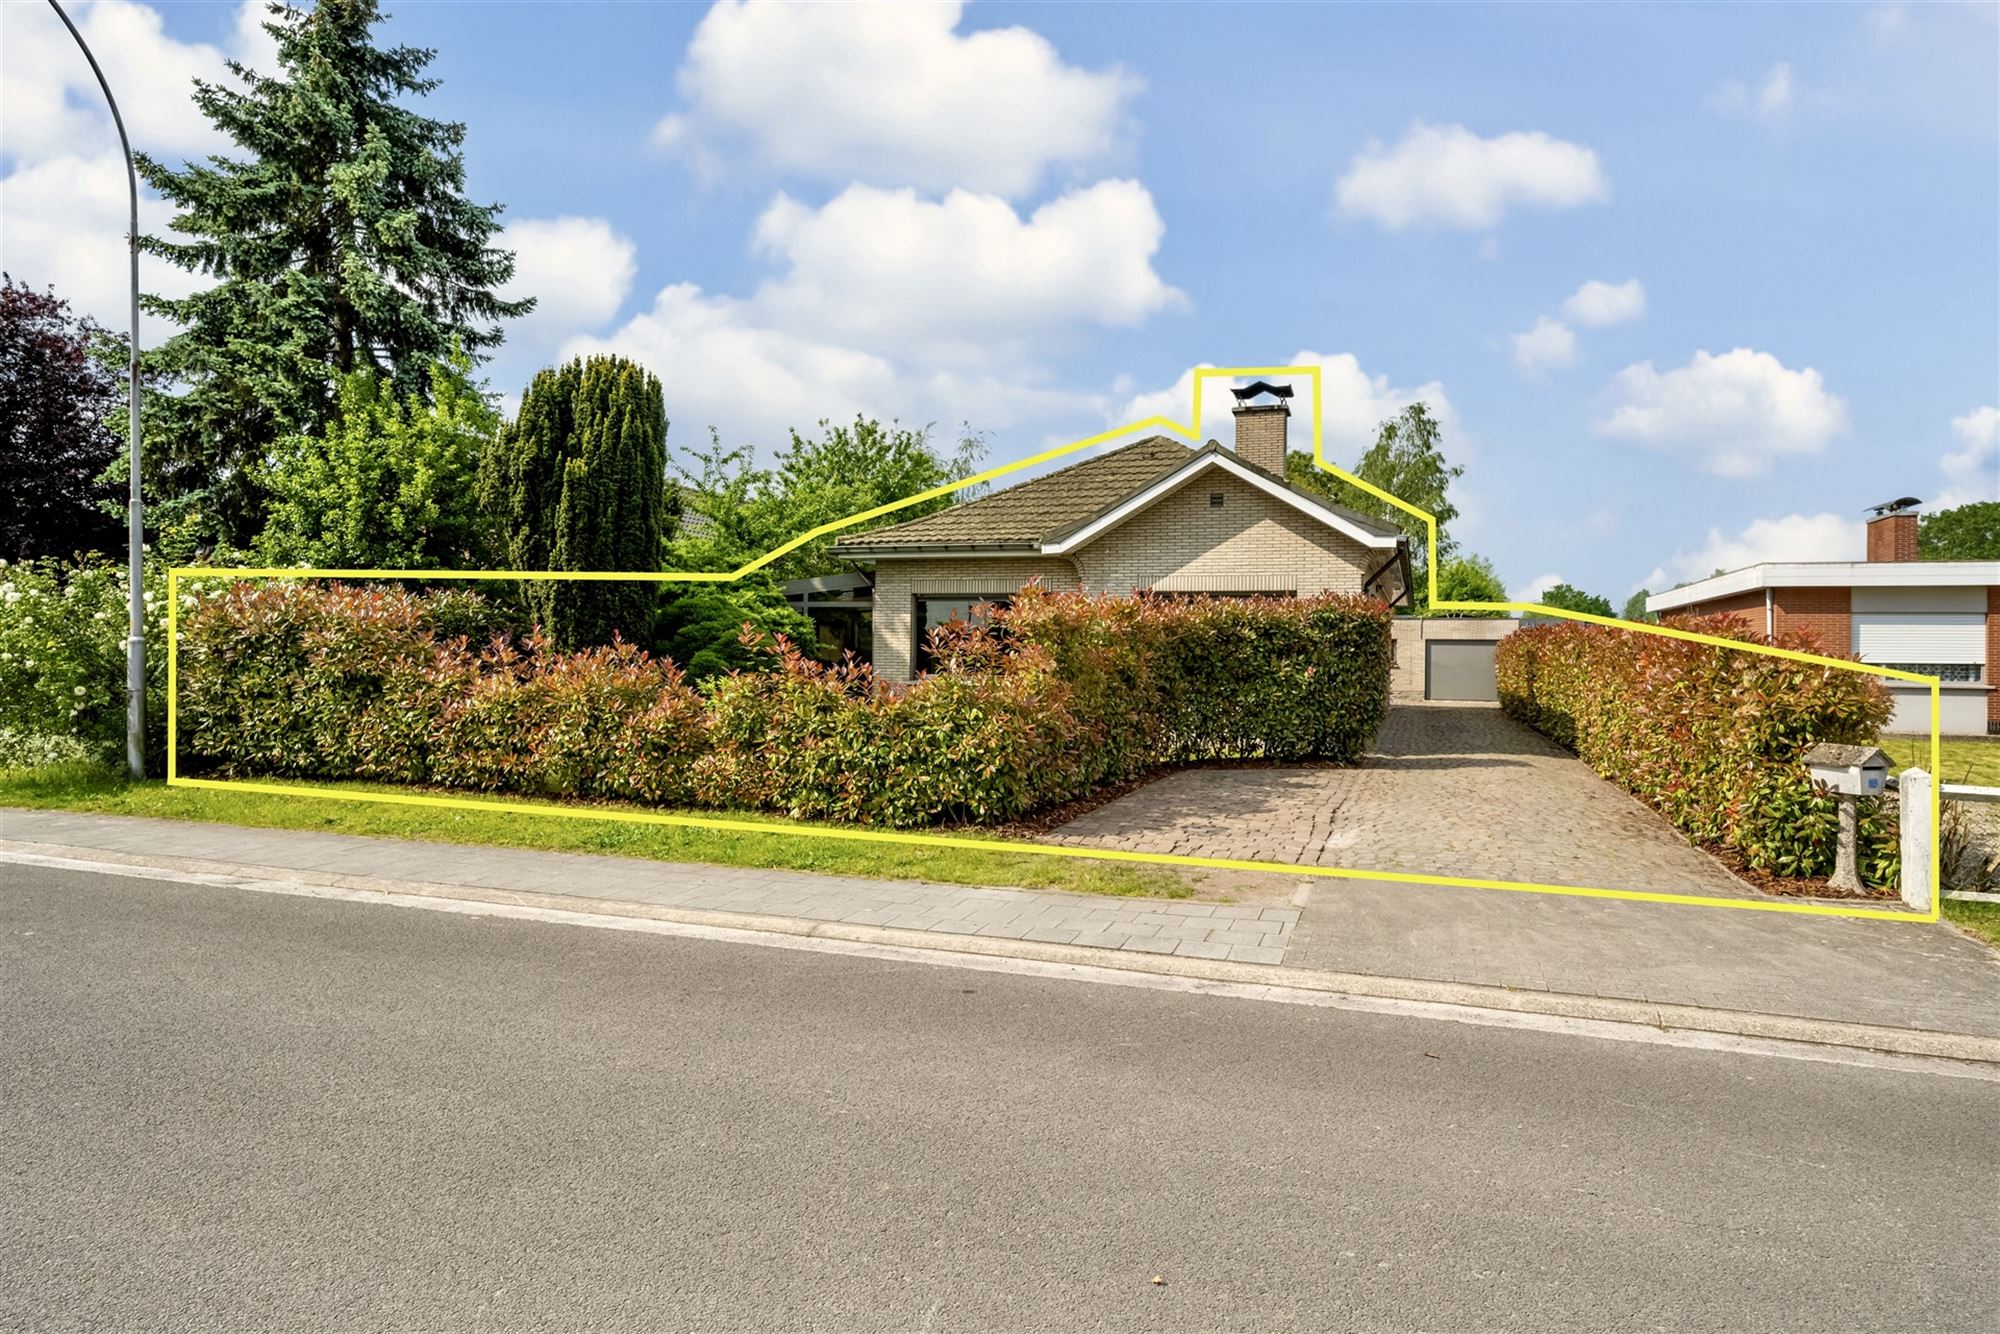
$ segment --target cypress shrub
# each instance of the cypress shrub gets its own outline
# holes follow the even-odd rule
[[[482,498],[506,532],[508,567],[521,570],[658,572],[671,526],[665,490],[667,425],[660,381],[635,362],[600,355],[539,372],[524,393],[515,421],[504,427],[481,467]],[[641,581],[535,581],[522,592],[538,623],[560,649],[606,645],[616,637],[650,640],[658,604],[657,588]]]

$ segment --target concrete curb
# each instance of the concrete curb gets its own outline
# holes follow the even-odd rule
[[[0,839],[0,852],[85,859],[102,864],[213,875],[278,877],[306,885],[636,919],[909,949],[1042,962],[1239,985],[1285,988],[1345,997],[1407,1002],[1823,1046],[2000,1066],[2000,1038],[1587,995],[1200,959],[762,915],[675,908],[655,904],[151,855]]]

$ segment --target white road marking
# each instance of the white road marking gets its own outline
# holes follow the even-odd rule
[[[1455,1005],[1126,971],[1119,969],[813,937],[708,925],[314,884],[279,878],[202,872],[3,851],[0,862],[137,879],[483,917],[489,917],[911,963],[1013,975],[1435,1020],[1576,1037],[2000,1082],[2000,1067],[1981,1063],[1796,1042]]]

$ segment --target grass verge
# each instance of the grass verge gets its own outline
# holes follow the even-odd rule
[[[2000,950],[2000,904],[1950,899],[1944,900],[1944,917],[1963,930],[1981,939],[1992,946]]]
[[[1945,737],[1940,740],[1940,772],[1936,777],[1943,783],[1983,786],[2000,786],[2000,737]],[[1885,736],[1878,741],[1880,748],[1891,757],[1895,770],[1913,767],[1929,768],[1929,736]]]
[[[975,885],[1050,889],[1119,896],[1188,898],[1200,877],[1163,867],[1086,861],[1041,855],[883,843],[805,839],[769,834],[454,809],[307,801],[261,793],[172,788],[156,781],[134,783],[94,768],[59,767],[26,771],[0,771],[0,806],[61,810],[563,852],[617,855],[657,860]],[[362,784],[317,784],[331,789],[395,791],[404,789]],[[760,823],[791,823],[758,814]]]

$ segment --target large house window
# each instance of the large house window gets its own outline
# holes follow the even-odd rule
[[[934,658],[930,650],[930,636],[933,629],[955,621],[979,623],[989,619],[992,610],[1010,605],[1013,595],[1004,593],[992,593],[925,597],[918,597],[915,604],[917,628],[916,667],[919,672],[929,671],[934,665]]]

